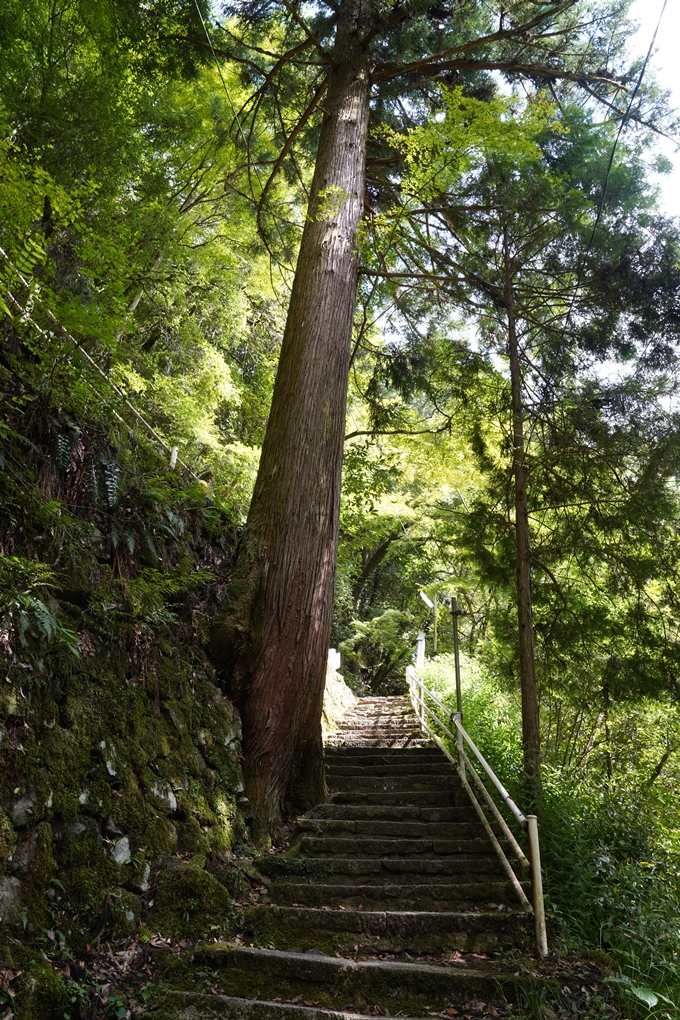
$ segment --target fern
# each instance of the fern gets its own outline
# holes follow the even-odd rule
[[[53,448],[53,458],[56,464],[60,469],[65,470],[68,466],[71,458],[72,444],[71,437],[67,434],[59,433],[54,437]]]
[[[112,460],[102,457],[101,461],[103,472],[104,485],[108,507],[111,509],[118,505],[120,494],[120,481],[122,473],[120,467]]]

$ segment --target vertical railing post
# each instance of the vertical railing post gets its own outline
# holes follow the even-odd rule
[[[453,635],[454,657],[456,688],[456,695],[457,711],[460,716],[462,724],[462,696],[459,653],[458,622],[459,609],[458,609],[457,598],[452,598],[452,615]]]
[[[539,956],[543,958],[548,955],[547,933],[545,915],[545,908],[543,896],[542,877],[538,828],[538,820],[536,815],[527,815],[527,827],[532,880],[532,897],[535,922],[536,940]]]
[[[462,733],[458,726],[455,724],[458,722],[462,725],[462,720],[460,712],[450,714],[454,724],[456,735],[456,743],[458,754],[459,770],[462,777],[464,780],[466,777],[466,767],[464,757],[464,745]]]

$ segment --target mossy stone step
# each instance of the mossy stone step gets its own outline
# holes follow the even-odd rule
[[[347,910],[338,910],[256,905],[247,910],[244,920],[244,932],[259,945],[285,950],[295,947],[319,949],[331,954],[399,952],[446,954],[458,950],[478,952],[510,945],[515,946],[531,939],[531,920],[524,912],[507,910],[488,912],[458,911],[450,912]]]
[[[394,856],[414,858],[428,858],[435,855],[470,854],[480,853],[488,854],[490,845],[487,837],[451,839],[441,839],[430,836],[421,839],[408,837],[400,838],[357,836],[352,838],[303,836],[299,844],[301,853],[306,856],[314,857],[335,855],[342,856],[383,857]]]
[[[422,820],[378,820],[326,819],[302,818],[297,821],[296,828],[297,833],[313,834],[329,838],[354,834],[358,836],[376,837],[425,839],[431,837],[439,840],[485,838],[485,829],[479,821],[442,822],[433,822]]]
[[[270,862],[264,861],[260,867],[261,872],[278,882],[289,880],[297,882],[303,881],[328,883],[346,882],[348,876],[373,882],[404,883],[410,884],[419,876],[423,876],[425,881],[452,881],[452,876],[463,875],[504,876],[503,871],[495,854],[487,853],[476,855],[459,855],[427,859],[417,858],[343,857],[274,859]]]
[[[475,996],[488,1002],[518,999],[519,986],[529,984],[544,985],[539,979],[519,978],[480,961],[473,966],[445,966],[372,960],[364,961],[333,957],[314,951],[306,953],[214,945],[196,949],[192,955],[194,964],[216,973],[215,983],[229,996],[291,999],[297,996],[325,1007],[338,1009],[361,1008],[368,1004],[379,1004],[393,1014],[399,1011],[419,1013],[426,1007],[439,1011],[450,1006],[459,1007]]]
[[[452,786],[448,789],[400,790],[369,790],[335,791],[330,800],[330,804],[375,805],[410,805],[450,807],[459,806],[470,806],[469,798],[464,789]]]
[[[155,1015],[160,1020],[357,1020],[359,1014],[322,1009],[295,1004],[255,999],[181,991],[173,991],[166,994],[160,1002],[158,1011]],[[410,1020],[403,1016],[401,1020]]]
[[[451,823],[456,822],[476,822],[478,818],[475,810],[471,806],[449,807],[423,806],[412,804],[400,805],[338,804],[333,802],[315,807],[308,817],[314,818],[365,821],[401,821],[420,820],[431,822]]]
[[[496,910],[499,904],[512,909],[516,908],[517,897],[511,882],[496,879],[490,876],[483,880],[476,881],[388,883],[379,884],[337,883],[278,881],[271,885],[269,892],[272,902],[280,906],[342,906],[353,908],[370,904],[370,909],[411,911],[415,910],[434,911],[438,910],[453,911],[461,909],[462,904]]]

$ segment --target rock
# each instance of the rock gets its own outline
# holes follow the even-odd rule
[[[169,810],[173,813],[177,810],[178,804],[177,799],[172,789],[156,781],[151,785],[151,792],[159,799],[167,803]]]
[[[163,858],[154,900],[154,905],[147,924],[162,935],[193,939],[204,938],[207,931],[226,928],[231,912],[231,899],[226,889],[208,872],[172,858]]]
[[[131,854],[129,838],[126,836],[118,840],[117,840],[111,852],[113,857],[117,864],[122,865],[128,862],[131,858]]]
[[[118,827],[110,815],[105,824],[105,831],[111,835],[118,835],[122,836],[122,830],[118,828]]]
[[[19,920],[22,903],[22,884],[19,879],[12,877],[0,878],[0,922],[7,924],[14,924]]]
[[[67,1012],[69,1001],[67,990],[62,980],[47,960],[33,959],[26,967],[19,981],[17,997],[14,1002],[14,1015],[18,1018],[40,1018],[40,1020],[61,1020]]]
[[[0,872],[2,869],[3,862],[11,855],[16,842],[16,834],[7,813],[0,807]]]
[[[15,801],[11,802],[8,812],[15,826],[20,827],[27,825],[32,820],[34,813],[34,809],[37,802],[37,797],[34,791],[29,791]]]
[[[24,876],[28,873],[29,867],[36,854],[37,848],[37,833],[33,832],[27,839],[17,844],[12,854],[8,858],[8,870],[12,873]]]

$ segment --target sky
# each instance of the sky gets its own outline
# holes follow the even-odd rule
[[[667,0],[656,39],[655,52],[648,67],[656,73],[660,85],[672,91],[672,107],[680,108],[680,0]],[[635,0],[630,11],[631,17],[640,24],[636,37],[631,42],[631,53],[645,55],[648,49],[663,6],[663,0]],[[680,153],[677,146],[668,141],[660,140],[659,150],[674,163],[674,170],[671,174],[658,176],[658,183],[661,189],[661,206],[666,213],[680,216]]]

